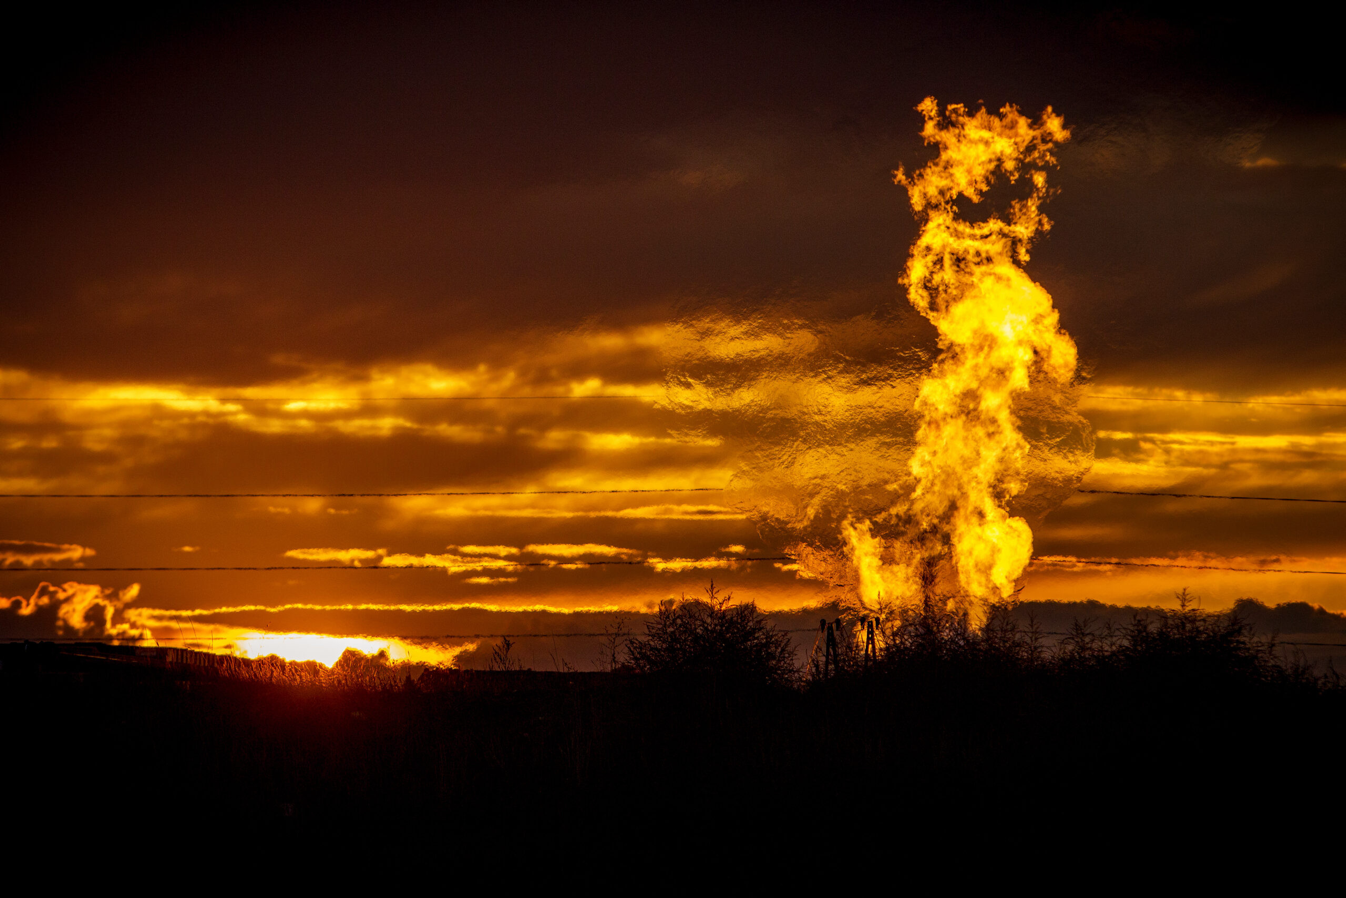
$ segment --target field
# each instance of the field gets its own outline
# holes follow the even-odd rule
[[[192,670],[98,663],[36,644],[6,646],[0,680],[7,769],[26,771],[22,814],[52,825],[110,817],[138,833],[227,833],[322,844],[437,844],[465,854],[502,845],[638,848],[703,837],[748,846],[903,844],[1075,829],[1156,834],[1144,827],[1234,837],[1274,831],[1289,811],[1343,798],[1339,776],[1306,774],[1307,747],[1338,746],[1346,735],[1346,692],[1334,676],[1284,662],[1236,618],[1187,609],[1109,634],[1082,630],[1050,650],[1008,618],[975,631],[956,619],[929,613],[883,631],[883,649],[866,662],[862,646],[844,641],[828,675],[733,663],[733,645],[712,656],[684,641],[681,658],[604,672],[438,671],[382,688],[251,681]],[[730,611],[703,604],[703,624]]]

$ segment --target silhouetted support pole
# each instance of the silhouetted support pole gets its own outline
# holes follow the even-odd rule
[[[867,667],[872,661],[876,661],[875,620],[868,617],[865,621],[865,663]]]
[[[812,649],[810,653],[810,664],[813,670],[815,676],[826,676],[826,670],[825,639],[827,623],[825,619],[821,619],[819,625],[819,630]],[[824,649],[824,660],[822,665],[820,666],[818,658],[818,652],[820,644]]]
[[[937,604],[935,594],[936,571],[931,559],[925,558],[922,563],[919,574],[922,588],[922,637],[928,649],[933,650],[937,644],[936,616]]]
[[[836,627],[829,623],[826,628],[825,647],[824,676],[826,676],[829,660],[831,663],[832,673],[839,672],[839,662],[835,629],[839,629],[840,619],[838,618]]]

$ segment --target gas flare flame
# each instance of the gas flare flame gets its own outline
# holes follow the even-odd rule
[[[1049,193],[1043,169],[1054,163],[1052,149],[1069,136],[1061,118],[1048,109],[1035,124],[1012,108],[971,113],[959,104],[941,111],[933,98],[917,107],[925,118],[924,139],[938,150],[935,159],[913,174],[897,171],[896,181],[907,188],[920,226],[904,276],[909,302],[863,307],[844,291],[735,301],[715,297],[689,301],[668,334],[667,406],[679,412],[690,436],[715,441],[733,451],[735,468],[726,499],[747,513],[765,539],[795,557],[795,574],[830,584],[837,599],[872,610],[920,600],[974,615],[982,601],[1010,596],[1033,551],[1031,527],[1074,492],[1092,464],[1094,441],[1088,422],[1076,412],[1076,346],[1061,330],[1051,297],[1023,271],[1032,239],[1050,226],[1039,208]],[[996,183],[1020,196],[1014,203],[990,203],[987,196]],[[970,218],[961,211],[995,206],[1002,212]]]
[[[1077,347],[1062,329],[1050,295],[1022,270],[1033,238],[1051,225],[1039,208],[1049,193],[1043,166],[1055,164],[1052,148],[1070,137],[1061,117],[1048,107],[1035,125],[1011,105],[996,114],[952,104],[942,116],[933,96],[917,106],[925,119],[923,139],[939,148],[938,156],[915,174],[895,171],[895,182],[905,187],[922,227],[910,255],[904,279],[911,304],[937,328],[941,353],[920,387],[914,405],[920,422],[910,467],[915,489],[891,514],[907,520],[908,540],[881,540],[872,535],[869,521],[845,521],[844,529],[862,600],[866,605],[928,593],[934,567],[951,560],[961,590],[951,604],[970,610],[974,600],[1008,598],[1032,556],[1032,532],[1026,520],[1008,513],[1007,502],[1025,490],[1029,443],[1021,431],[1014,401],[1042,379],[1063,388],[1071,382],[1077,367]],[[978,205],[999,176],[1014,184],[1026,176],[1031,192],[1011,204],[1007,213],[972,221],[959,216],[959,198]]]

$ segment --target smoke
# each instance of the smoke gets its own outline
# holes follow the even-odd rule
[[[0,598],[0,608],[7,609],[24,618],[52,615],[55,634],[87,636],[91,638],[152,639],[149,629],[124,620],[113,622],[139,594],[139,583],[120,590],[76,582],[69,582],[58,586],[43,581],[30,597]]]
[[[670,334],[667,401],[697,438],[717,437],[738,450],[739,465],[731,484],[731,499],[757,523],[764,536],[796,555],[798,574],[828,581],[850,602],[869,608],[939,595],[959,610],[972,611],[979,600],[1009,597],[1032,554],[1031,526],[1072,493],[1092,463],[1093,439],[1089,426],[1075,411],[1076,346],[1061,329],[1049,295],[1022,270],[1032,239],[1050,224],[1039,208],[1048,193],[1044,168],[1055,163],[1050,150],[1070,134],[1049,108],[1035,125],[1010,106],[994,114],[951,105],[942,116],[933,97],[917,107],[926,119],[922,137],[939,150],[934,160],[914,174],[896,172],[921,226],[903,279],[911,306],[858,310],[845,297],[767,303],[755,309],[688,309]],[[978,207],[995,181],[1028,189],[1005,209],[966,220],[961,209]]]

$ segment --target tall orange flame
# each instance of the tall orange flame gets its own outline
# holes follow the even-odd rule
[[[1048,192],[1042,169],[1054,162],[1051,150],[1069,134],[1049,108],[1035,124],[1010,106],[995,114],[954,105],[944,111],[931,98],[921,103],[925,140],[939,150],[935,159],[915,174],[898,173],[921,225],[904,277],[911,304],[860,311],[845,295],[788,296],[735,309],[720,302],[689,305],[668,332],[667,405],[682,414],[688,433],[733,451],[736,469],[725,497],[757,524],[764,538],[795,557],[795,574],[827,583],[845,600],[868,606],[952,595],[956,611],[1011,594],[1030,557],[1033,524],[1072,494],[1093,463],[1094,437],[1087,421],[1074,411],[1076,349],[1059,324],[1050,296],[1023,271],[1032,239],[1050,225],[1039,209]],[[995,182],[1021,197],[995,215],[960,216],[960,207],[986,208]]]
[[[922,226],[908,261],[905,279],[911,304],[937,328],[941,355],[920,386],[915,406],[920,422],[910,469],[916,483],[908,501],[891,512],[909,520],[915,537],[893,546],[871,535],[869,522],[846,521],[844,529],[863,602],[910,597],[939,562],[952,560],[962,594],[954,603],[966,608],[974,599],[1007,598],[1032,556],[1032,532],[1026,520],[1009,514],[1005,504],[1024,490],[1029,444],[1020,430],[1013,403],[1041,377],[1063,386],[1073,378],[1078,360],[1075,344],[1061,329],[1050,295],[1023,271],[1032,239],[1051,225],[1039,207],[1048,194],[1046,176],[1040,167],[1027,172],[1030,194],[1011,203],[1008,213],[973,222],[959,217],[958,199],[980,203],[998,175],[1016,183],[1030,166],[1054,165],[1052,147],[1070,137],[1061,118],[1048,107],[1036,125],[1009,105],[996,114],[952,104],[942,116],[933,97],[917,106],[925,119],[923,138],[940,149],[937,157],[917,173],[895,172],[895,182],[905,187]]]

